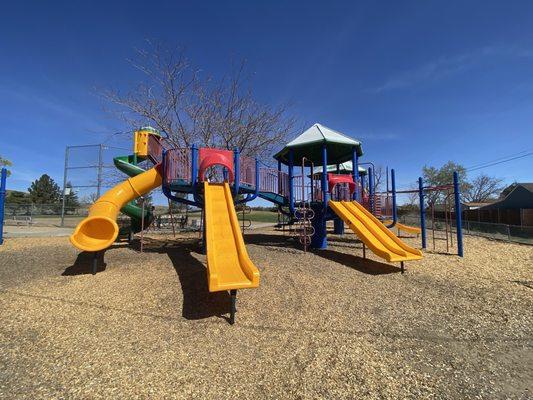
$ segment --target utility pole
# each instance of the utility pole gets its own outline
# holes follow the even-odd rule
[[[99,198],[101,194],[102,178],[103,158],[103,145],[99,144],[98,162],[97,181],[97,198]]]
[[[63,185],[62,196],[61,220],[61,227],[64,227],[65,207],[65,203],[66,201],[65,197],[67,178],[68,161],[69,155],[69,146],[66,146],[65,154],[64,173]]]

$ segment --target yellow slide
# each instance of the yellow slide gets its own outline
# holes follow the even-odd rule
[[[420,250],[410,247],[404,243],[367,210],[357,202],[348,202],[344,201],[338,202],[330,200],[329,204],[332,209],[354,232],[375,254],[389,262],[399,262],[413,260],[418,260],[422,258],[422,254]]]
[[[247,288],[259,287],[259,272],[248,256],[238,221],[230,188],[228,183],[214,183],[204,182],[205,210],[205,230],[207,250],[208,278],[208,284],[210,292]]]
[[[421,229],[422,228],[413,226],[405,225],[401,223],[397,222],[393,227],[389,228],[390,229],[396,228],[401,231],[407,232],[408,233],[419,234],[421,233]],[[385,220],[384,219],[383,224],[388,225],[392,224],[393,220]]]
[[[80,250],[96,252],[105,249],[114,243],[119,233],[119,228],[116,221],[119,212],[122,207],[132,200],[145,194],[162,184],[162,178],[159,165],[146,171],[119,184],[108,191],[95,202],[90,208],[88,217],[81,221],[70,238],[71,243]]]

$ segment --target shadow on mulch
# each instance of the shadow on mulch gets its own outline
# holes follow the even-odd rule
[[[257,233],[250,233],[246,232],[244,238],[245,244],[253,244],[267,247],[290,248],[300,250],[302,250],[302,246],[296,237],[287,235],[287,236],[271,234]]]
[[[401,272],[401,268],[388,264],[356,256],[351,254],[341,253],[331,250],[310,250],[313,254],[344,265],[360,272],[372,275],[381,275]],[[285,237],[278,235],[259,233],[250,233],[245,236],[245,244],[253,244],[270,247],[287,248],[292,248],[302,250],[302,247],[299,242],[294,240],[290,241]],[[357,240],[338,237],[330,241],[345,243],[360,243]]]
[[[457,254],[452,252],[441,251],[435,250],[424,250],[425,252],[438,255],[451,256],[457,256]]]
[[[229,317],[223,314],[228,314],[231,306],[231,299],[228,291],[215,292],[209,292],[208,287],[206,266],[191,254],[193,253],[199,253],[200,249],[196,239],[178,240],[169,240],[162,245],[161,240],[156,240],[145,237],[143,247],[143,251],[147,253],[151,252],[167,254],[173,265],[178,276],[183,294],[182,316],[187,319],[192,320],[202,319],[214,316],[224,319],[229,322]],[[140,240],[134,240],[131,244],[131,248],[140,252]]]
[[[66,268],[61,275],[66,276],[93,274],[92,266],[94,257],[94,252],[88,252],[84,251],[79,253],[73,265]],[[98,260],[97,269],[96,273],[105,271],[107,265],[104,260],[105,251],[100,251],[97,256]]]
[[[401,273],[401,268],[396,266],[360,257],[355,255],[337,252],[332,250],[325,249],[323,250],[313,250],[313,253],[319,256],[346,266],[350,268],[369,275],[382,275],[396,273]]]

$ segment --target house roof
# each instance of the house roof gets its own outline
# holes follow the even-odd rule
[[[345,162],[351,160],[354,146],[359,157],[363,155],[361,142],[341,133],[318,123],[316,123],[286,145],[284,148],[274,155],[274,158],[288,165],[289,150],[294,150],[294,160],[297,164],[303,157],[317,165],[322,165],[322,148],[325,143],[327,147],[328,159],[328,165],[332,165]]]
[[[533,193],[533,183],[517,183],[517,185],[519,185],[523,187],[529,191]]]
[[[482,209],[516,209],[525,208],[523,209],[533,208],[533,183],[514,183],[502,191],[502,194],[506,194],[504,198],[498,201],[480,208]]]
[[[501,198],[503,198],[512,192],[516,187],[521,186],[527,190],[531,192],[533,192],[533,183],[518,183],[516,182],[512,184],[503,189],[500,195]]]

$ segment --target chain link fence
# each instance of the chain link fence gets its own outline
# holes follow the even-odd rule
[[[462,221],[463,234],[478,236],[518,243],[529,244],[533,244],[533,226],[523,226],[504,224],[482,222],[470,221]],[[420,226],[420,220],[418,215],[403,215],[399,217],[399,221],[407,225],[416,226]],[[441,219],[435,219],[435,229],[440,231],[445,229],[445,220]],[[431,231],[432,221],[431,217],[426,217],[426,228],[428,233]],[[456,229],[455,218],[451,222],[454,233]]]
[[[76,227],[79,222],[88,215],[90,204],[83,204],[74,207],[66,205],[62,224],[62,203],[46,204],[25,203],[17,204],[9,203],[5,205],[5,225],[11,226],[44,227],[58,227],[62,226],[72,228]],[[167,206],[155,206],[154,211],[155,218],[148,230],[153,231],[188,230],[194,230],[199,229],[201,216],[200,211],[192,211],[188,210],[183,206],[173,205],[172,215]],[[124,215],[119,214],[117,221],[120,227],[127,227],[130,223],[130,218]]]
[[[62,203],[48,204],[25,203],[21,204],[6,203],[5,208],[5,225],[28,226],[61,226],[61,213]],[[89,205],[81,205],[74,207],[66,207],[64,219],[66,227],[75,227],[88,213]]]

